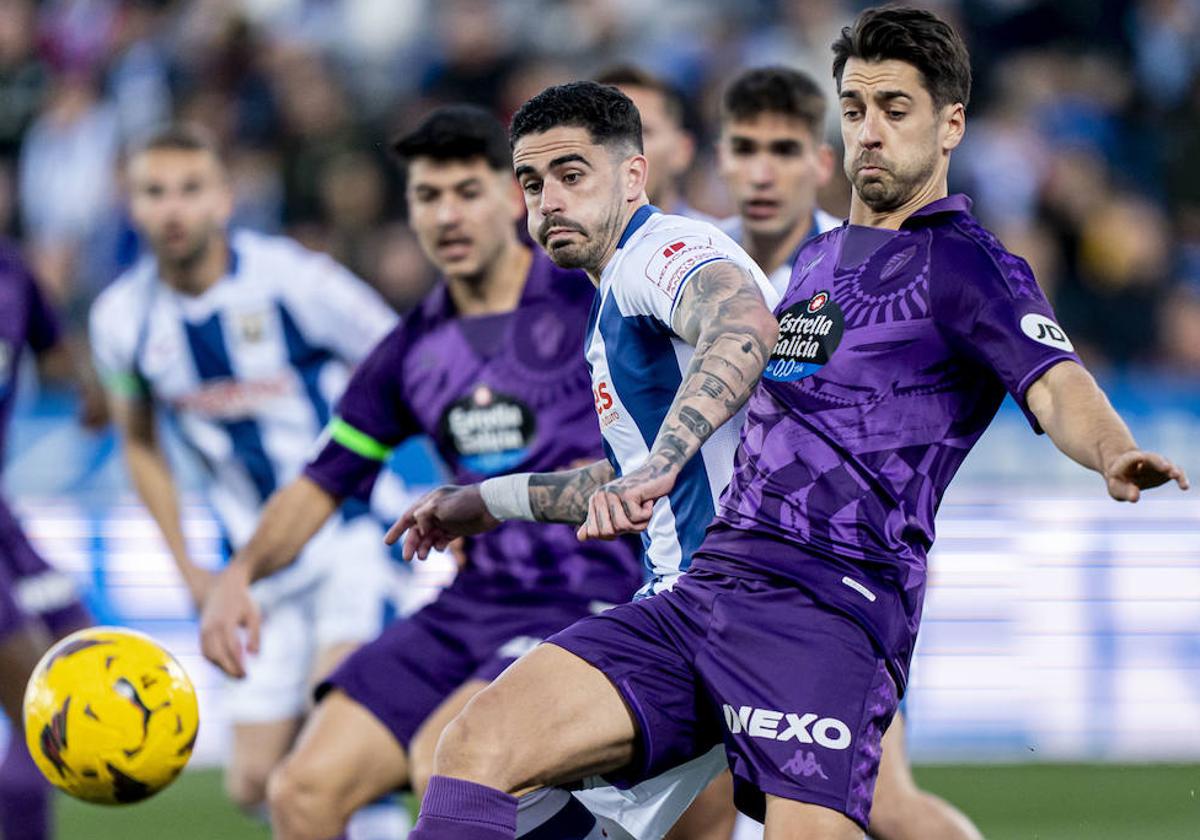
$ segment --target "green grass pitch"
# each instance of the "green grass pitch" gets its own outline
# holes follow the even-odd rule
[[[955,766],[920,767],[916,773],[922,785],[956,803],[974,818],[989,840],[1197,840],[1200,836],[1200,765],[1162,765],[1140,766],[1081,765]],[[266,840],[270,835],[266,828],[241,815],[223,796],[219,773],[207,769],[186,773],[177,783],[156,798],[136,806],[121,808],[96,807],[59,797],[59,840]]]

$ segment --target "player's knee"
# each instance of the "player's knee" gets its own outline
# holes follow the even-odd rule
[[[447,725],[438,742],[435,754],[433,773],[466,779],[504,790],[521,780],[513,780],[507,771],[513,764],[511,746],[504,743],[502,736],[504,729],[504,702],[486,689],[470,701],[464,710]]]
[[[347,819],[336,792],[328,783],[328,776],[305,762],[288,758],[270,775],[267,791],[272,824],[277,836],[293,840],[331,836],[339,831]]]
[[[269,770],[265,768],[233,766],[227,769],[224,776],[224,786],[228,798],[241,809],[248,812],[258,811],[265,803]]]

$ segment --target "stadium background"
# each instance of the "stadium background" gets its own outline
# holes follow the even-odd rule
[[[195,120],[214,130],[229,149],[241,224],[290,234],[341,259],[403,309],[420,297],[433,279],[402,219],[401,186],[386,157],[387,139],[434,104],[466,98],[507,114],[539,88],[629,59],[667,77],[686,94],[701,151],[685,186],[688,203],[718,216],[732,211],[711,166],[713,115],[720,86],[740,67],[775,62],[797,65],[828,84],[829,42],[863,3],[790,0],[113,0],[0,0],[0,230],[18,239],[79,336],[89,302],[139,251],[120,203],[119,165],[122,143],[172,116]],[[1011,403],[971,457],[942,507],[929,596],[909,703],[911,748],[927,784],[964,805],[990,837],[1195,838],[1200,826],[1200,503],[1168,489],[1132,507],[1107,502],[1100,483],[1033,436]],[[965,144],[954,156],[952,187],[973,195],[979,217],[1031,262],[1071,336],[1145,446],[1165,451],[1200,480],[1200,6],[1197,0],[949,0],[931,5],[950,15],[968,37],[977,76]],[[26,372],[4,482],[35,541],[52,561],[76,575],[98,617],[151,631],[175,650],[201,686],[203,718],[196,766],[218,766],[226,743],[218,679],[198,657],[192,614],[154,529],[131,495],[108,435],[80,431],[74,398]],[[265,832],[230,813],[213,772],[192,772],[158,802],[117,812],[64,804],[62,837],[261,837]],[[216,531],[186,457],[176,452],[185,487],[187,534],[199,560],[217,565]],[[427,449],[418,442],[401,452],[393,465],[414,488],[437,480]],[[839,179],[824,195],[826,210],[845,212],[848,186]]]

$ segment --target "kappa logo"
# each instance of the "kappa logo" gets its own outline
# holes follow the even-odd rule
[[[1048,346],[1072,352],[1074,350],[1073,345],[1062,329],[1053,320],[1039,313],[1028,313],[1021,318],[1020,325],[1022,332],[1031,339]]]
[[[685,247],[685,243],[680,240],[665,247],[662,253],[665,258],[670,258]]]
[[[725,703],[723,709],[726,725],[730,732],[735,735],[745,733],[751,737],[783,742],[793,739],[802,744],[815,744],[833,750],[845,750],[851,745],[852,737],[849,727],[839,719],[820,716],[814,713],[795,714],[744,706],[737,709]]]

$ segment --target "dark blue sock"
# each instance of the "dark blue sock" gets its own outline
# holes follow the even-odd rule
[[[50,833],[50,787],[37,768],[27,750],[23,732],[10,730],[7,753],[0,767],[0,837],[24,840],[48,840]]]

